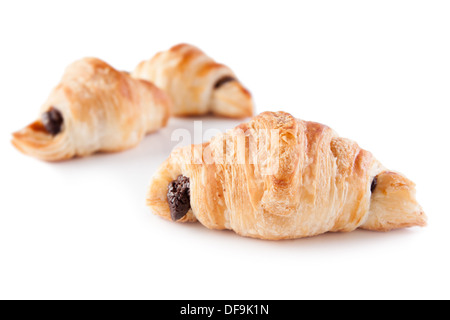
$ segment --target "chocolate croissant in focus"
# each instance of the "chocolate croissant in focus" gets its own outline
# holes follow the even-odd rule
[[[243,236],[272,240],[308,237],[328,232],[349,232],[359,228],[370,230],[385,231],[400,228],[426,225],[426,216],[415,198],[415,184],[401,174],[387,170],[369,152],[362,149],[353,141],[339,137],[334,131],[325,125],[299,120],[284,112],[266,112],[246,123],[201,145],[194,145],[174,150],[169,159],[164,162],[152,179],[146,201],[154,213],[164,218],[180,222],[200,222],[209,229],[230,229]]]
[[[98,152],[111,152],[120,151],[134,147],[141,141],[145,134],[158,130],[167,124],[170,114],[171,103],[169,97],[162,91],[147,81],[135,79],[123,72],[119,72],[105,62],[95,58],[85,58],[74,63],[67,68],[60,83],[51,93],[48,99],[41,108],[39,119],[25,128],[13,134],[12,144],[25,154],[47,161],[56,161],[69,159],[76,156],[85,156]]]
[[[244,88],[230,68],[216,62],[199,49],[191,45],[185,44],[180,44],[166,51],[157,53],[151,60],[141,62],[133,72],[132,76],[150,81],[162,89],[172,98],[174,104],[173,115],[178,116],[189,116],[204,115],[210,113],[219,116],[233,118],[245,118],[253,115],[253,104],[251,95],[248,90]]]

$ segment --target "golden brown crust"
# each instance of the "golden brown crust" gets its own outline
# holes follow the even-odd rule
[[[119,72],[106,63],[96,58],[85,58],[74,63],[68,67],[59,85],[53,90],[48,99],[41,108],[40,116],[52,108],[58,109],[61,113],[64,120],[62,131],[54,136],[47,132],[40,119],[23,129],[13,134],[12,144],[22,152],[43,160],[52,161],[66,160],[76,156],[86,156],[96,152],[111,152],[120,151],[134,147],[140,142],[144,135],[166,126],[170,113],[170,107],[171,103],[167,95],[150,82],[133,78],[124,72]]]
[[[329,127],[316,123],[298,120],[284,112],[265,112],[252,120],[216,137],[203,145],[191,146],[175,150],[154,176],[147,197],[147,203],[155,213],[170,220],[170,214],[166,196],[169,183],[181,174],[190,178],[191,190],[191,210],[181,222],[199,221],[210,229],[231,229],[241,235],[271,240],[298,238],[315,235],[330,231],[351,231],[361,227],[372,230],[384,230],[405,226],[424,225],[425,217],[415,200],[412,186],[407,179],[398,174],[387,173],[371,153],[360,148],[355,142],[340,137]],[[371,188],[374,176],[379,176],[380,183],[372,197]],[[388,223],[380,223],[387,217],[382,208],[389,209]],[[398,189],[403,192],[399,201]],[[389,189],[384,185],[389,182]]]
[[[133,73],[134,77],[151,81],[166,92],[172,99],[174,103],[173,112],[175,116],[187,116],[204,115],[210,113],[220,116],[232,118],[245,118],[253,115],[253,104],[251,94],[237,79],[233,72],[226,66],[216,62],[199,49],[191,45],[185,44],[179,44],[166,51],[157,53],[152,59],[139,63]],[[236,79],[223,85],[218,88],[214,88],[215,84],[226,76]]]

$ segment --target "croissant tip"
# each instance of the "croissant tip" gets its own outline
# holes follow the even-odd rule
[[[212,113],[221,116],[230,118],[241,119],[249,118],[254,116],[254,109],[255,109],[251,94],[242,84],[236,81],[234,81],[226,84],[214,91],[212,102]]]
[[[12,138],[10,142],[11,142],[12,146],[13,146],[18,150],[23,153],[25,153],[24,149],[22,148],[20,142],[19,144],[20,138],[20,132],[18,131],[13,133],[12,134]]]
[[[62,152],[58,149],[65,139],[57,139],[46,130],[41,121],[38,120],[18,131],[12,133],[11,143],[17,150],[26,155],[31,156],[46,161],[54,162],[68,159],[72,157],[71,152]]]
[[[428,226],[428,219],[424,211],[423,210],[418,213],[418,217],[417,226],[421,227],[425,227]]]
[[[10,135],[12,136],[11,141],[12,144],[15,145],[15,141],[19,139],[20,139],[20,131],[15,131],[17,132],[14,132]]]
[[[25,154],[27,154],[25,144],[26,146],[27,137],[26,128],[12,133],[11,143],[16,149]]]

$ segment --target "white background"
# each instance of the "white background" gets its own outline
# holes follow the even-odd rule
[[[87,299],[254,299],[449,298],[450,190],[449,160],[450,56],[450,2],[444,1],[126,1],[0,1],[0,7],[1,169],[0,228],[0,298]],[[66,65],[85,56],[98,56],[121,70],[132,70],[137,63],[180,42],[194,43],[217,60],[230,66],[253,93],[258,111],[285,110],[302,119],[325,123],[370,151],[390,169],[401,171],[417,184],[418,198],[429,217],[429,226],[385,233],[358,231],[347,234],[329,234],[301,240],[273,242],[242,238],[229,231],[211,231],[199,225],[174,224],[154,216],[145,205],[146,188],[152,175],[177,142],[170,142],[171,132],[178,127],[193,128],[192,120],[172,120],[168,128],[146,138],[138,148],[121,154],[103,155],[56,164],[48,164],[22,155],[10,145],[10,134],[34,120],[41,104],[59,80]],[[239,122],[205,119],[204,128],[231,128]]]

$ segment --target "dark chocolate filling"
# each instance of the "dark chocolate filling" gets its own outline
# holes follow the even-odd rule
[[[56,135],[60,133],[64,121],[61,112],[57,109],[53,107],[51,107],[47,112],[43,113],[41,119],[44,126],[47,132],[53,135]]]
[[[218,89],[219,88],[225,84],[232,81],[236,81],[236,79],[230,76],[226,76],[218,80],[214,86],[214,89]]]
[[[371,185],[371,192],[373,193],[375,190],[377,186],[377,182],[378,178],[376,177],[374,177],[374,178]]]
[[[183,218],[187,214],[191,207],[190,202],[190,182],[189,178],[181,175],[176,179],[169,184],[167,196],[169,206],[172,220],[177,221]]]

